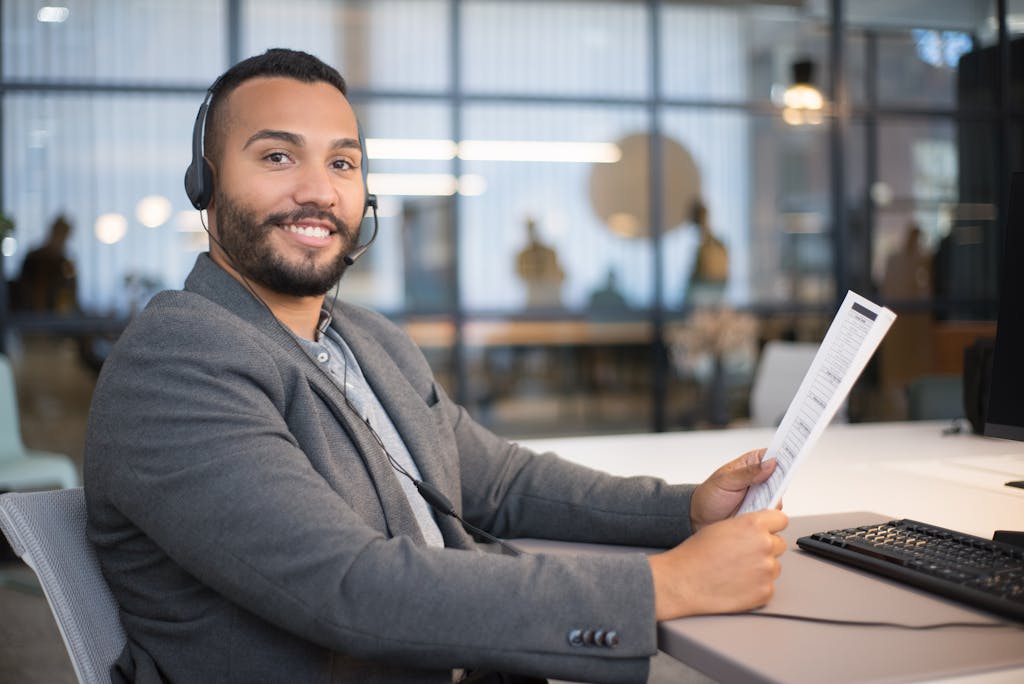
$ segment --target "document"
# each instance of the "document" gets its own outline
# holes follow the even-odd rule
[[[850,291],[845,298],[767,449],[765,459],[778,458],[778,465],[769,480],[750,488],[737,514],[776,507],[796,470],[812,450],[820,436],[839,408],[896,317],[894,313]]]

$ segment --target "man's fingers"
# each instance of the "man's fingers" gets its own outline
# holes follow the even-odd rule
[[[773,554],[776,556],[780,556],[785,552],[787,548],[787,544],[785,540],[781,537],[777,535],[773,535]]]

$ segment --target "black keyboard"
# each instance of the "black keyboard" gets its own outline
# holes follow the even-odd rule
[[[882,575],[955,600],[1024,622],[1024,548],[961,533],[911,520],[895,520],[886,523],[822,532],[800,538],[796,541],[800,548],[836,561]]]

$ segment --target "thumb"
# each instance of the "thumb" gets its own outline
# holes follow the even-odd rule
[[[763,448],[748,452],[718,472],[717,485],[721,488],[734,491],[744,489],[752,484],[756,484],[768,479],[774,470],[777,460],[764,458],[767,450]]]

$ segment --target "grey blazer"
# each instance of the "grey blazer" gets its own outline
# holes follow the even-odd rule
[[[364,423],[348,409],[341,393],[259,301],[206,255],[200,256],[182,291],[162,293],[129,325],[105,364],[92,400],[85,456],[88,531],[118,603],[130,642],[112,673],[116,680],[206,682],[450,682],[452,668],[491,668],[540,676],[600,682],[641,682],[656,647],[652,582],[642,554],[572,557],[534,555],[515,558],[483,552],[454,519],[438,519],[447,548],[427,547],[396,475]],[[466,519],[494,534],[669,547],[689,535],[690,486],[671,486],[652,478],[613,478],[501,440],[474,422],[436,383],[422,354],[400,329],[378,314],[342,303],[336,307],[333,325],[350,346],[426,479],[447,495]],[[579,631],[604,629],[618,633],[617,646],[580,644]]]

